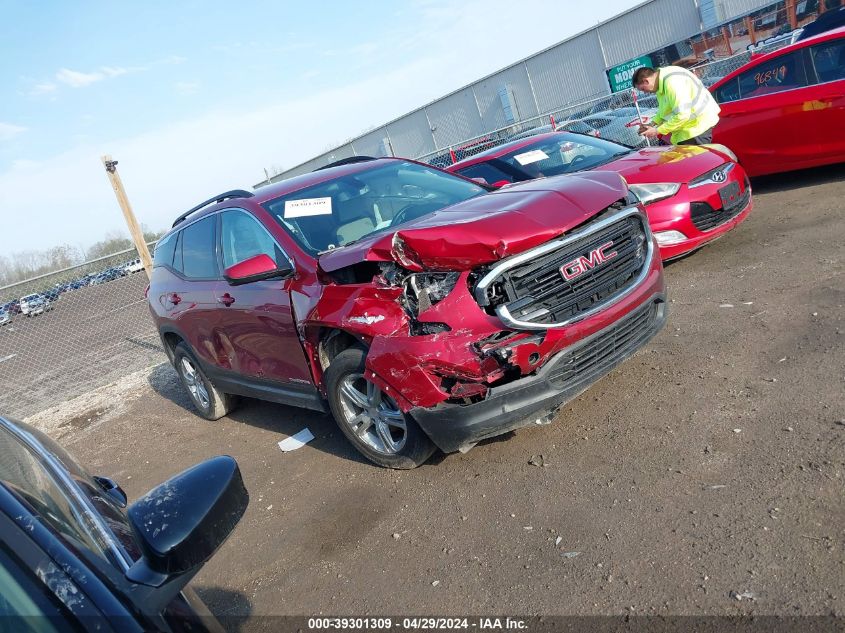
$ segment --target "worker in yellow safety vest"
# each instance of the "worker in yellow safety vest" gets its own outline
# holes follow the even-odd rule
[[[646,66],[637,69],[632,78],[633,84],[639,91],[656,94],[658,103],[658,112],[648,124],[639,126],[639,134],[646,138],[655,138],[659,135],[671,134],[671,143],[677,145],[700,145],[712,142],[712,132],[719,119],[720,108],[711,94],[698,77],[688,70],[677,66],[667,66],[656,69]]]

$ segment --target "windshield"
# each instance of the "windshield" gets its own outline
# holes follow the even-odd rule
[[[468,177],[483,177],[489,182],[495,182],[502,179],[513,182],[577,172],[592,169],[633,151],[629,148],[609,141],[588,136],[564,133],[540,140],[487,161],[488,166],[496,169],[496,174],[491,176],[479,173],[479,164],[460,169],[459,173]]]
[[[351,243],[369,235],[385,231],[453,204],[484,194],[487,189],[458,177],[419,164],[402,161],[391,161],[387,164],[341,177],[268,201],[263,205],[306,251],[313,254]]]

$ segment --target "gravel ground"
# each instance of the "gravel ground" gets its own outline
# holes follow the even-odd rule
[[[251,400],[228,417],[211,424],[194,415],[171,367],[162,363],[33,420],[61,439],[92,471],[114,477],[133,499],[172,474],[206,457],[225,452],[238,458],[252,499],[247,514],[229,541],[193,582],[217,615],[326,614],[497,614],[824,615],[845,613],[845,513],[842,496],[845,473],[845,276],[844,165],[756,181],[754,213],[736,230],[690,257],[667,266],[671,313],[667,327],[649,346],[560,411],[551,425],[528,428],[479,445],[468,453],[437,457],[416,471],[394,472],[370,466],[349,447],[328,416]],[[275,443],[307,425],[317,438],[299,451],[283,454]],[[271,629],[274,621],[260,618],[229,624],[242,630]]]

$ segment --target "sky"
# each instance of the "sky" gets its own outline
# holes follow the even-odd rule
[[[0,251],[4,256],[66,244],[84,249],[113,232],[129,233],[99,157],[107,154],[119,162],[118,171],[137,219],[151,230],[165,229],[183,211],[224,190],[249,189],[269,172],[290,168],[346,141],[639,4],[641,0],[604,0],[595,3],[553,0],[363,0],[359,2],[215,1],[76,2],[0,0]]]

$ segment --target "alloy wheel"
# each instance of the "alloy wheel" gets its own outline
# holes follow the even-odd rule
[[[202,378],[193,364],[186,356],[181,359],[181,371],[185,384],[193,399],[205,410],[209,408],[210,402],[209,395]]]
[[[376,385],[365,379],[362,373],[353,373],[344,377],[339,385],[340,402],[345,423],[362,442],[375,451],[387,455],[394,455],[401,451],[407,441],[407,426],[404,416],[393,399],[383,393]]]

